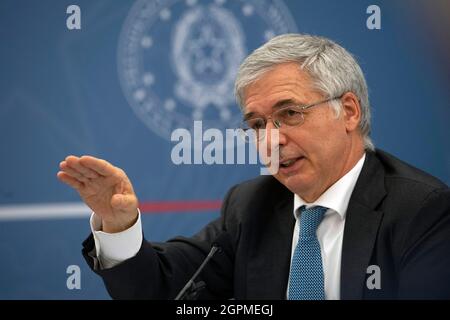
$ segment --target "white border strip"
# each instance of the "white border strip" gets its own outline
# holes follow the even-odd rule
[[[89,217],[92,213],[89,207],[82,202],[76,202],[72,203],[51,203],[35,204],[13,205],[0,205],[0,221],[30,220],[59,219]]]

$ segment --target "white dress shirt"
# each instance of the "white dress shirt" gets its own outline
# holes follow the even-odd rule
[[[325,300],[340,300],[340,294],[341,256],[346,213],[351,195],[363,166],[365,158],[365,153],[354,167],[345,175],[330,187],[313,203],[308,203],[294,193],[294,209],[293,213],[296,220],[294,230],[292,243],[291,260],[298,242],[300,225],[299,208],[304,205],[308,208],[315,206],[320,206],[328,208],[324,215],[324,217],[317,230],[317,235],[320,246],[323,265],[324,277]]]
[[[117,233],[108,233],[101,231],[102,226],[102,222],[100,217],[93,213],[91,217],[90,222],[95,244],[96,254],[101,268],[104,269],[111,268],[126,260],[135,256],[141,247],[143,237],[142,232],[141,217],[141,213],[138,211],[138,218],[135,224],[128,229]]]
[[[298,241],[300,224],[298,214],[298,209],[304,205],[308,208],[314,206],[321,206],[329,208],[326,212],[322,221],[318,228],[317,232],[318,240],[320,244],[323,263],[325,292],[325,298],[328,300],[340,299],[340,275],[342,244],[345,221],[345,216],[350,198],[364,162],[365,153],[355,166],[345,175],[328,189],[313,203],[307,203],[297,195],[294,195],[294,214],[296,221],[294,229],[292,245],[291,260]],[[101,218],[93,213],[90,220],[91,228],[94,238],[97,256],[101,268],[105,269],[113,267],[126,260],[135,256],[141,247],[143,237],[142,234],[141,213],[139,211],[136,223],[128,229],[118,233],[108,233],[101,231]]]

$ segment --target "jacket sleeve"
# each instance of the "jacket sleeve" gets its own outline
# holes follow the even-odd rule
[[[446,188],[433,191],[427,198],[420,209],[409,224],[399,270],[398,298],[403,299],[450,299],[450,189]]]
[[[226,223],[227,207],[234,188],[228,192],[222,207],[220,217],[207,225],[193,237],[177,237],[164,243],[150,243],[144,239],[137,255],[112,268],[101,270],[98,266],[98,261],[95,255],[95,246],[92,234],[84,241],[82,253],[91,269],[102,278],[110,295],[114,299],[173,299],[192,276],[207,256],[215,239],[224,231],[231,232],[231,228],[227,230],[230,223]],[[232,298],[233,293],[234,243],[229,243],[226,248],[232,248],[216,254],[199,276],[197,281],[204,281],[206,286],[200,295],[199,299],[225,299]],[[232,235],[228,240],[232,241],[237,238]]]

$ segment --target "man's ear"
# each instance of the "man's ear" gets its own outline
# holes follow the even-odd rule
[[[343,94],[341,98],[342,110],[342,116],[345,122],[346,131],[350,132],[359,129],[359,124],[361,120],[361,108],[360,103],[358,98],[355,94],[351,92],[346,92],[348,93]]]

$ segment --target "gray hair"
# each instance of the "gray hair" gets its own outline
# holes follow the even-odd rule
[[[244,92],[247,87],[259,79],[268,71],[277,65],[290,62],[297,62],[302,70],[305,70],[312,80],[314,88],[329,98],[342,95],[346,92],[353,92],[359,99],[361,110],[361,120],[358,127],[364,140],[365,149],[374,150],[374,146],[370,137],[371,117],[367,86],[363,72],[353,56],[346,50],[335,42],[323,37],[300,34],[285,34],[273,38],[248,56],[240,66],[235,83],[235,93],[239,106],[244,110]],[[336,116],[339,116],[342,106],[337,100],[330,103],[336,112]]]

